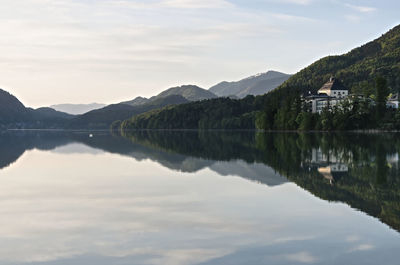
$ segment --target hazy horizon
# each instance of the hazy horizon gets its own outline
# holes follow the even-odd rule
[[[293,74],[320,58],[329,55],[342,54],[368,41],[375,39],[400,22],[397,14],[400,4],[393,0],[389,1],[293,0],[278,1],[274,0],[253,1],[233,0],[164,0],[140,1],[127,0],[111,1],[41,0],[9,1],[0,0],[4,12],[0,16],[0,29],[3,39],[0,43],[2,59],[0,65],[1,72],[0,87],[14,95],[30,108],[67,103],[85,104],[94,102],[109,104],[131,99],[137,96],[149,97],[175,85],[193,84],[207,89],[221,81],[235,81],[255,74],[272,70]]]

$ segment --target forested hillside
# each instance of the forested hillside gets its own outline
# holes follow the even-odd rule
[[[329,56],[322,58],[294,75],[279,88],[297,88],[305,91],[310,90],[314,92],[322,86],[332,75],[339,79],[354,93],[361,93],[363,89],[373,88],[376,76],[384,76],[393,92],[400,92],[400,24],[379,38],[353,50],[343,55],[335,56]]]
[[[263,112],[259,113],[257,120],[257,127],[261,129],[274,130],[341,130],[364,129],[400,129],[400,114],[393,110],[385,108],[386,97],[391,93],[399,92],[400,86],[400,26],[397,26],[379,38],[340,56],[329,56],[319,60],[293,76],[279,88],[268,94]],[[320,114],[311,114],[303,109],[300,95],[309,91],[314,93],[328,80],[330,76],[334,76],[350,89],[350,93],[357,95],[353,102],[347,101],[339,108],[335,108],[331,111],[326,110]]]
[[[262,97],[248,96],[241,100],[226,98],[220,98],[194,102],[186,104],[178,105],[152,111],[137,115],[122,123],[122,129],[126,130],[138,128],[155,129],[219,129],[223,128],[228,129],[239,129],[243,128],[250,129],[255,129],[254,124],[256,115],[256,111],[262,109],[263,105]]]
[[[400,88],[400,26],[397,26],[379,38],[340,56],[329,56],[319,60],[288,79],[284,84],[265,95],[241,100],[211,100],[174,107],[143,114],[132,118],[122,123],[122,129],[136,129],[140,128],[165,129],[251,129],[255,128],[271,130],[331,130],[338,129],[342,130],[372,128],[389,123],[388,129],[400,127],[400,116],[392,111],[387,113],[379,110],[384,102],[379,102],[367,105],[365,99],[355,103],[355,108],[348,106],[346,112],[331,113],[326,112],[321,115],[308,115],[304,109],[300,95],[308,91],[316,92],[332,75],[343,82],[345,86],[349,88],[351,93],[362,95],[366,98],[376,99],[377,97],[387,96],[389,92],[398,92]],[[399,118],[398,124],[392,121]],[[379,96],[378,89],[383,93]]]

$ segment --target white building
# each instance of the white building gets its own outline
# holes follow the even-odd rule
[[[325,95],[314,95],[306,97],[306,101],[309,105],[309,107],[312,113],[321,113],[326,107],[331,108],[335,106],[340,103],[343,99],[335,98],[337,97],[332,97]]]
[[[329,81],[322,86],[318,91],[318,95],[311,95],[305,98],[307,102],[312,113],[321,113],[323,109],[327,108],[329,109],[337,105],[344,99],[348,97],[348,89],[344,87],[344,85],[338,80],[332,77],[331,77]]]
[[[333,77],[331,77],[329,81],[322,86],[318,91],[318,94],[325,94],[328,96],[338,98],[344,98],[348,96],[348,89],[344,87],[344,85],[338,80]]]

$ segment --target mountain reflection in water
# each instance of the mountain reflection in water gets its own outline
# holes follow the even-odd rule
[[[398,134],[358,134],[354,133],[340,134],[257,133],[251,132],[160,131],[132,131],[123,136],[111,135],[104,132],[95,132],[93,137],[88,137],[89,133],[83,132],[60,132],[14,131],[1,133],[0,142],[0,169],[7,167],[19,158],[25,151],[33,149],[51,150],[74,143],[80,143],[90,147],[140,160],[149,159],[157,162],[167,168],[183,172],[195,172],[207,167],[221,175],[235,175],[269,186],[280,185],[289,181],[294,183],[318,197],[325,200],[343,202],[378,219],[400,232],[400,193],[399,160],[400,139]]]

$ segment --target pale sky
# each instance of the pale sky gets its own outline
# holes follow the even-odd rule
[[[35,107],[61,103],[114,103],[140,96],[152,96],[172,86],[187,84],[195,84],[207,89],[222,80],[232,81],[270,70],[294,73],[323,56],[343,53],[379,36],[400,22],[400,1],[396,0],[223,0],[34,0],[0,0],[0,87],[17,96],[26,106]]]

